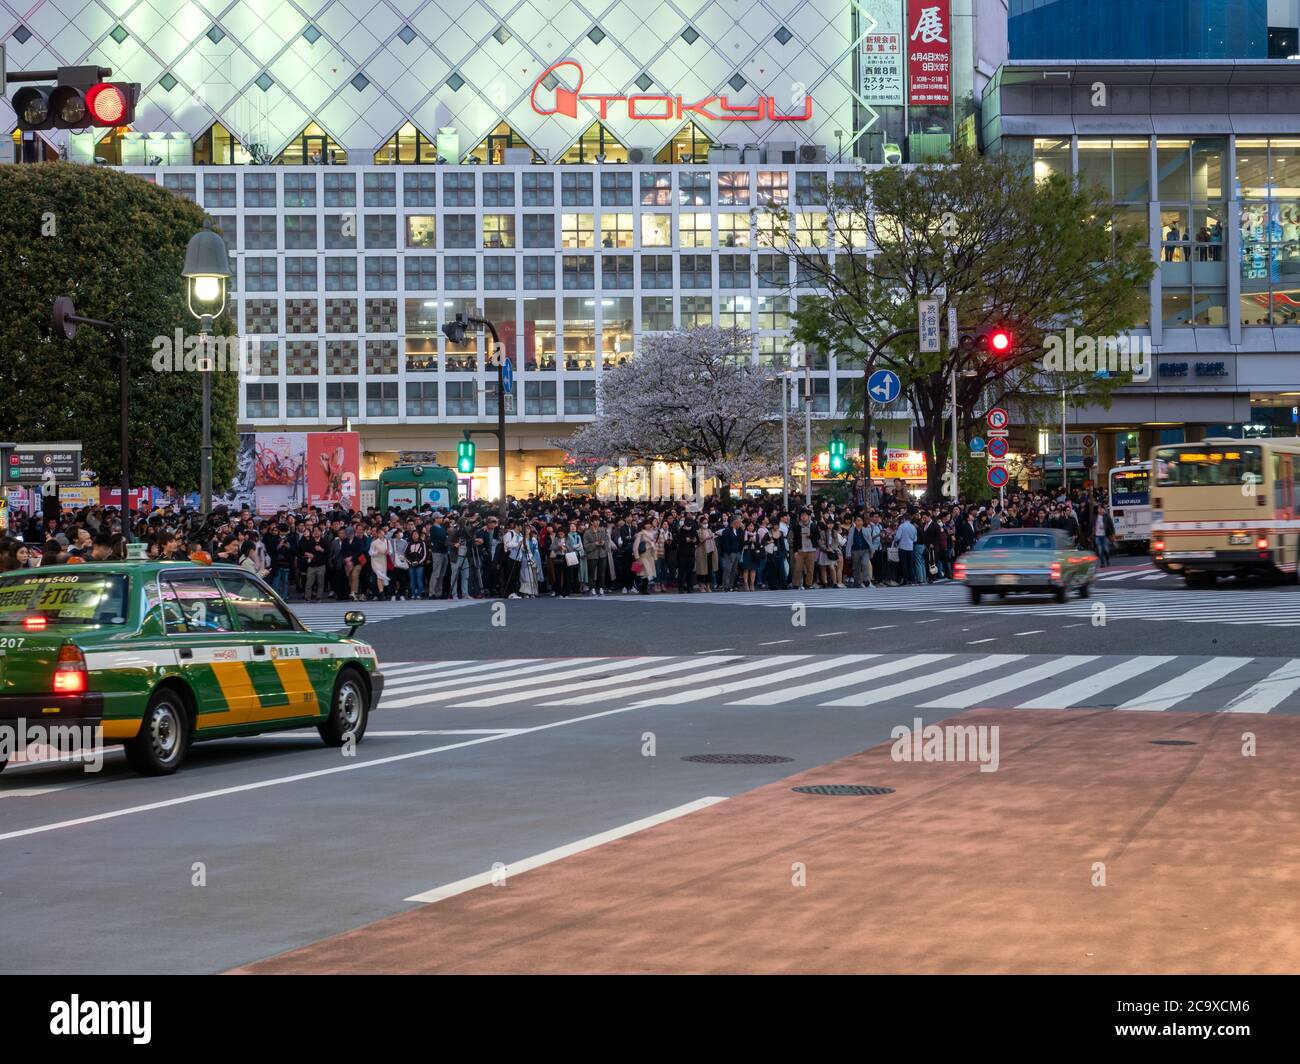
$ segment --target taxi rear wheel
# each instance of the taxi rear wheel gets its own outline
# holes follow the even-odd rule
[[[318,732],[325,743],[330,746],[342,746],[350,739],[358,743],[364,735],[368,721],[369,693],[365,683],[354,670],[348,669],[341,674],[336,684],[329,717],[318,728]]]
[[[191,733],[189,714],[180,695],[173,690],[161,690],[153,696],[143,717],[138,735],[124,744],[127,761],[134,770],[144,775],[163,775],[175,772],[183,763],[189,748]]]

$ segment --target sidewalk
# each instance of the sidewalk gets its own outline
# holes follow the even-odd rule
[[[1000,726],[1001,768],[982,774],[975,764],[893,762],[888,744],[799,775],[546,867],[237,970],[242,972],[809,973],[1137,973],[1300,972],[1300,720],[1291,718],[1072,711],[976,711],[946,722]],[[872,797],[820,797],[792,793],[791,786],[829,783],[884,785],[897,793]],[[1242,757],[1242,733],[1257,736],[1258,757]],[[1105,862],[1106,886],[1093,886],[1094,862]],[[806,886],[791,885],[795,861],[806,868]],[[714,793],[703,765],[698,796]],[[665,796],[665,808],[697,795]],[[1195,745],[1153,745],[1172,738]]]

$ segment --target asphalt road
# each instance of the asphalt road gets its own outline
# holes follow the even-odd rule
[[[418,906],[416,895],[703,799],[731,796],[886,742],[895,724],[938,721],[970,708],[1141,709],[1290,716],[1300,710],[1300,662],[1294,660],[1300,601],[1292,588],[1202,591],[1103,585],[1092,599],[1061,606],[1044,599],[970,609],[959,587],[592,599],[486,602],[430,610],[424,602],[368,609],[400,615],[365,629],[390,675],[389,688],[354,759],[323,747],[312,731],[200,744],[186,770],[162,780],[135,777],[116,754],[93,776],[68,765],[11,766],[0,779],[0,970],[8,972],[213,972],[246,964]],[[760,754],[790,759],[772,763],[706,764],[681,759],[703,753]]]

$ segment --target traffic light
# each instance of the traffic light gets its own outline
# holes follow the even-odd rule
[[[15,92],[12,101],[19,129],[25,131],[125,126],[134,123],[140,83],[106,82],[100,80],[101,68],[95,66],[61,67],[51,74],[57,79],[54,85],[27,85]]]
[[[840,432],[834,431],[829,444],[829,471],[833,474],[844,473],[847,469],[848,465],[845,453],[845,442]]]
[[[464,474],[474,473],[475,468],[475,443],[469,439],[464,439],[458,443],[457,456],[457,472]]]
[[[987,325],[980,328],[974,336],[976,350],[1000,357],[1010,355],[1014,348],[1014,335],[1008,327],[997,325]]]

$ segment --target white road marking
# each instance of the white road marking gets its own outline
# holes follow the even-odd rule
[[[1017,708],[1028,709],[1043,708],[1047,709],[1066,708],[1077,703],[1094,704],[1090,700],[1099,693],[1143,674],[1171,661],[1175,660],[1174,656],[1141,656],[1115,665],[1104,670],[1020,704]]]
[[[1300,687],[1300,659],[1292,659],[1228,704],[1223,711],[1233,713],[1267,713]]]
[[[638,701],[639,706],[674,705],[702,700],[752,688],[753,680],[745,679],[716,685],[699,691],[692,691]],[[812,662],[763,676],[761,681],[765,684],[776,683],[847,664],[851,664],[877,657],[873,654],[856,654]]]
[[[531,658],[516,658],[514,659],[494,659],[480,662],[474,665],[450,669],[447,673],[439,673],[435,670],[427,675],[412,676],[390,683],[386,681],[384,691],[385,697],[394,694],[408,694],[414,690],[427,689],[432,684],[447,679],[470,682],[483,674],[506,669],[513,669],[515,674],[527,670],[530,665],[541,667],[551,664],[554,659]]]
[[[1035,634],[1043,634],[1046,630],[1029,630],[1026,631],[1014,633],[1015,636],[1025,636]]]
[[[1144,711],[1164,711],[1193,694],[1206,690],[1218,680],[1246,664],[1251,658],[1216,657],[1195,667],[1116,707],[1119,710]]]
[[[430,904],[492,884],[597,847],[722,802],[725,797],[705,797],[588,837],[509,864],[503,870],[480,873],[403,899],[409,902]]]
[[[942,618],[932,618],[930,619],[921,620],[914,623],[920,624],[933,623],[937,623]]]
[[[1166,574],[1162,572],[1158,572],[1153,574],[1139,577],[1138,579],[1142,581],[1147,581],[1160,580],[1164,579]]]
[[[759,643],[758,646],[767,646],[783,644],[792,642],[792,639],[783,639],[779,640],[776,640]]]
[[[925,673],[887,686],[853,694],[821,705],[836,707],[857,707],[875,704],[954,681],[969,678],[972,666],[969,661],[936,673]],[[1026,655],[990,655],[980,663],[983,668],[994,668],[1020,660]]]
[[[947,654],[921,654],[898,658],[863,669],[775,692],[769,692],[726,703],[730,705],[776,705],[807,696],[869,680],[929,664],[951,656]]]
[[[823,638],[835,636],[848,635],[848,631],[839,631],[835,632],[823,633],[817,635],[818,638]],[[784,641],[788,642],[789,640]]]
[[[734,657],[721,656],[710,658],[691,658],[634,670],[630,672],[617,672],[609,677],[594,679],[580,679],[569,683],[569,675],[550,675],[528,678],[519,685],[527,689],[476,700],[455,703],[456,708],[492,707],[523,701],[546,698],[576,690],[589,691],[595,688],[626,684],[630,681],[640,680],[689,669],[695,669],[707,664],[719,664],[735,660]],[[617,669],[619,662],[611,661],[611,667]]]
[[[578,676],[615,668],[617,659],[583,658],[555,659],[540,664],[508,669],[509,678],[486,683],[474,682],[471,686],[453,687],[448,689],[438,688],[419,694],[391,701],[385,697],[381,708],[390,709],[440,702],[446,702],[463,697],[471,697],[489,692],[516,688],[519,682],[518,677],[543,672],[551,672],[564,668],[571,668],[567,676]],[[477,680],[481,677],[465,677],[469,681]]]
[[[976,645],[996,641],[996,638],[992,637],[969,641],[967,641],[967,645]]]
[[[890,624],[888,625],[884,625],[872,627],[865,629],[868,631],[873,631],[889,629],[897,627],[898,625]]]
[[[806,660],[809,655],[775,655],[777,656],[760,657],[700,673],[636,684],[620,689],[617,693],[619,698],[628,697],[645,692],[686,684],[692,684],[747,672],[752,672],[775,665]],[[603,700],[609,697],[609,692],[596,692],[571,698],[542,702],[543,706],[579,705]]]
[[[402,677],[409,673],[412,674],[464,665],[476,665],[480,659],[464,659],[435,662],[411,663],[397,663],[390,665],[383,665],[382,669],[386,676]]]
[[[694,652],[698,655],[705,655],[721,653],[728,651],[734,650],[733,646],[725,648],[720,648],[713,650],[705,650]]]
[[[1058,675],[1068,669],[1096,660],[1096,655],[1082,656],[1065,656],[979,685],[973,688],[923,704],[917,708],[934,709],[965,709],[1006,693],[1027,686],[1032,683]]]

